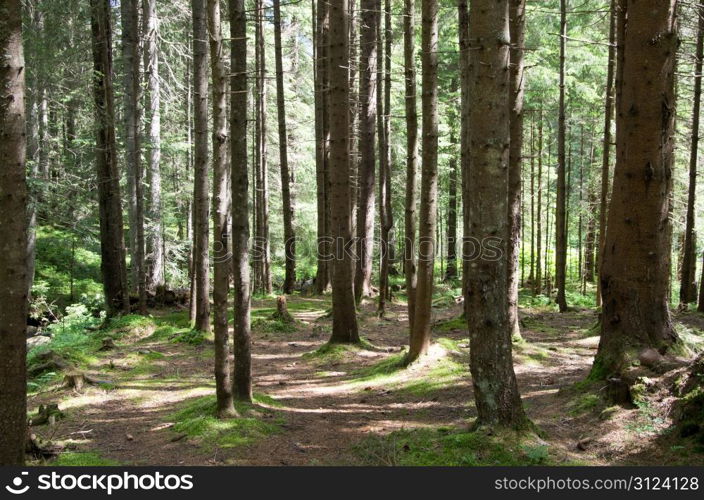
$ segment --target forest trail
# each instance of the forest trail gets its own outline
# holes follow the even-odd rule
[[[364,304],[360,313],[360,330],[371,345],[364,349],[339,347],[321,350],[329,335],[328,299],[294,297],[288,302],[297,324],[294,332],[271,332],[266,319],[273,309],[274,299],[255,300],[253,355],[255,406],[242,410],[244,424],[225,424],[207,415],[209,406],[185,408],[214,393],[212,344],[193,345],[172,342],[152,326],[133,329],[117,342],[117,350],[98,355],[88,374],[109,384],[103,387],[90,386],[81,393],[56,388],[31,396],[29,406],[34,410],[41,403],[57,403],[67,416],[52,427],[34,427],[36,434],[67,444],[67,456],[82,463],[173,465],[268,465],[403,464],[402,453],[417,444],[400,443],[407,435],[393,432],[425,428],[442,434],[466,431],[474,412],[471,380],[468,374],[468,338],[459,317],[460,305],[434,308],[434,346],[426,360],[408,370],[397,367],[408,338],[404,304],[394,303],[383,320],[375,317],[375,303]],[[590,387],[578,385],[587,376],[599,339],[589,334],[597,318],[591,309],[560,314],[542,309],[523,309],[522,316],[524,341],[514,346],[515,368],[528,417],[543,431],[525,450],[534,463],[616,464],[648,461],[677,460],[677,453],[661,442],[668,422],[654,410],[607,408]],[[473,451],[473,460],[492,460],[481,449]],[[166,320],[175,313],[154,312]],[[188,417],[188,425],[178,422]]]

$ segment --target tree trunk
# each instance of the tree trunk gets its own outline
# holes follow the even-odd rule
[[[412,333],[415,308],[417,275],[416,270],[416,223],[418,140],[417,136],[418,126],[416,91],[416,77],[414,48],[415,40],[415,0],[404,0],[404,65],[405,87],[406,139],[406,182],[404,230],[405,234],[404,251],[404,267],[408,307],[409,329]]]
[[[210,330],[209,247],[209,192],[208,159],[209,154],[208,139],[208,42],[206,0],[192,0],[193,26],[193,91],[195,140],[194,151],[194,271],[196,303],[195,320],[195,329],[206,332]]]
[[[447,219],[447,265],[444,277],[446,281],[451,281],[457,279],[457,162],[454,153],[449,160],[448,204]],[[453,128],[452,128],[450,136],[450,144],[455,147],[456,141]]]
[[[161,182],[161,140],[159,60],[158,38],[159,34],[159,21],[156,8],[156,0],[143,0],[144,68],[146,76],[145,94],[146,112],[146,125],[148,145],[146,152],[147,168],[148,200],[146,214],[147,288],[153,290],[157,287],[164,285],[165,279],[164,225],[162,215]]]
[[[207,12],[209,35],[210,61],[212,77],[212,103],[213,125],[212,139],[213,149],[212,159],[213,169],[213,204],[212,209],[214,238],[213,253],[213,296],[215,352],[214,369],[216,384],[217,408],[218,416],[222,418],[235,415],[229,361],[228,300],[231,264],[229,245],[228,225],[230,212],[230,177],[228,157],[227,104],[227,77],[221,27],[220,0],[207,0]]]
[[[535,149],[535,142],[534,138],[535,134],[534,117],[534,113],[531,113],[530,138],[530,212],[530,250],[529,273],[528,281],[531,287],[534,287],[535,277],[535,228],[536,224],[535,215],[535,158],[536,154]]]
[[[521,243],[520,233],[521,225],[521,182],[523,135],[524,70],[525,10],[525,0],[509,0],[510,31],[511,35],[509,108],[510,112],[510,136],[508,176],[508,223],[509,229],[508,252],[508,319],[512,339],[517,340],[521,337],[518,313],[518,304],[519,272],[518,268]]]
[[[330,285],[332,267],[329,258],[331,248],[330,239],[330,218],[329,207],[330,199],[329,195],[330,187],[328,182],[329,152],[329,124],[328,107],[329,97],[328,78],[329,62],[328,58],[329,14],[328,2],[318,0],[318,7],[313,18],[315,22],[314,37],[316,41],[314,45],[315,57],[315,103],[316,165],[317,205],[317,254],[316,289],[318,294],[324,293]]]
[[[607,78],[605,92],[604,115],[604,125],[602,155],[601,188],[599,214],[599,238],[597,252],[597,272],[601,275],[601,264],[603,259],[607,222],[608,199],[610,182],[609,181],[609,167],[612,136],[611,131],[611,126],[614,103],[614,78],[616,63],[616,35],[617,17],[621,25],[621,15],[620,0],[611,0],[610,10],[609,44],[607,66]],[[597,278],[596,306],[600,306],[602,302],[601,291],[601,280]],[[623,65],[619,64],[619,68]]]
[[[533,290],[533,295],[538,295],[542,293],[542,211],[542,187],[543,145],[543,123],[542,102],[538,118],[538,139],[537,162],[537,192],[536,215],[536,241],[535,278]]]
[[[384,86],[382,124],[380,138],[379,186],[380,192],[379,200],[381,233],[380,244],[381,263],[380,270],[378,311],[381,317],[385,311],[385,303],[389,296],[389,277],[391,253],[390,236],[393,225],[393,219],[391,199],[391,152],[390,141],[391,135],[390,127],[391,105],[391,55],[392,41],[391,12],[390,0],[385,0],[384,11],[384,49],[383,68]],[[381,53],[381,37],[379,35],[379,53]],[[378,28],[381,35],[381,27]]]
[[[96,111],[96,165],[98,192],[101,248],[101,270],[106,305],[108,316],[129,311],[129,300],[125,254],[122,212],[116,150],[114,114],[114,98],[112,76],[112,30],[110,20],[110,8],[108,0],[91,0],[92,49],[94,64],[94,77],[93,82]]]
[[[280,0],[274,0],[275,59],[276,69],[277,99],[280,166],[282,193],[285,261],[285,275],[283,287],[283,294],[292,294],[295,284],[296,272],[294,218],[294,207],[292,197],[291,188],[293,177],[292,173],[289,169],[287,147],[288,138],[286,122],[284,76],[282,57],[281,24]]]
[[[380,15],[380,0],[361,0],[360,53],[360,76],[359,93],[361,108],[359,124],[360,159],[358,173],[359,192],[356,227],[357,231],[356,253],[357,257],[354,288],[356,302],[371,294],[371,282],[374,227],[376,142],[377,94],[377,73],[378,57],[376,37]]]
[[[558,145],[557,182],[556,190],[555,243],[555,275],[557,291],[557,302],[560,312],[567,312],[567,307],[565,290],[566,282],[567,247],[567,237],[566,206],[567,202],[566,187],[566,171],[567,167],[565,149],[566,142],[565,95],[565,58],[567,35],[566,10],[567,0],[560,0],[560,54],[559,86]]]
[[[358,330],[352,279],[352,267],[351,258],[347,250],[352,242],[351,226],[349,135],[349,112],[347,104],[349,97],[348,50],[348,15],[347,0],[329,3],[329,47],[330,101],[337,104],[330,107],[330,166],[331,194],[330,198],[331,212],[331,236],[334,242],[335,255],[332,280],[333,324],[331,343],[356,343],[360,341]]]
[[[470,168],[469,121],[471,105],[469,98],[469,61],[470,57],[469,48],[469,13],[467,0],[458,0],[458,30],[459,52],[460,94],[461,101],[460,162],[463,206],[463,240],[461,248],[463,297],[467,295],[467,291],[465,287],[467,283],[466,277],[469,271],[468,249],[465,248],[465,242],[469,233],[470,215],[468,210],[469,206],[469,195],[468,176]],[[463,315],[467,318],[467,304],[465,300]]]
[[[470,97],[472,104],[470,123],[471,168],[468,177],[469,191],[470,237],[483,242],[493,241],[504,251],[509,237],[508,214],[509,112],[510,75],[508,70],[510,41],[509,28],[509,0],[472,0],[470,14]],[[524,426],[527,420],[523,410],[513,368],[511,333],[508,310],[508,260],[479,256],[469,267],[469,273],[466,277],[468,323],[470,334],[470,363],[479,425]]]
[[[427,353],[430,344],[431,330],[432,297],[434,281],[434,265],[437,218],[437,190],[438,172],[437,167],[438,145],[438,88],[437,77],[438,59],[437,55],[438,45],[438,0],[422,0],[422,52],[421,56],[422,66],[422,167],[419,236],[419,250],[415,316],[411,333],[410,347],[406,362],[411,363]]]
[[[22,42],[22,13],[20,0],[0,0],[0,57],[3,62],[0,66],[0,169],[0,207],[3,215],[0,219],[0,232],[3,236],[2,250],[0,254],[0,275],[3,285],[0,290],[0,393],[2,400],[0,407],[0,466],[24,466],[24,459],[27,415],[26,392],[26,322],[28,309],[27,276],[27,191],[25,175],[26,138],[25,133],[25,66]]]
[[[249,180],[247,161],[247,71],[246,10],[244,0],[231,0],[229,9],[231,48],[230,88],[232,93],[231,102],[230,132],[231,148],[232,238],[234,303],[233,311],[234,321],[233,325],[234,347],[233,392],[236,399],[242,401],[252,401],[251,352],[251,289],[248,250],[250,234],[248,212]]]
[[[641,349],[651,347],[662,351],[678,339],[670,319],[667,299],[669,260],[669,209],[672,174],[674,119],[674,73],[677,42],[676,0],[639,2],[628,0],[621,3],[627,25],[618,31],[626,36],[619,40],[619,59],[624,62],[618,92],[622,99],[618,106],[616,134],[617,157],[601,274],[603,307],[599,348],[592,370],[592,377],[601,378],[617,375],[629,367]]]
[[[696,242],[695,229],[695,215],[697,168],[700,124],[699,120],[702,85],[701,77],[704,54],[704,2],[700,1],[697,6],[698,20],[698,26],[695,62],[695,72],[692,119],[690,159],[689,168],[689,182],[685,229],[685,235],[680,288],[680,304],[688,304],[696,301],[697,297],[696,278],[696,259],[695,246]]]
[[[122,34],[122,45],[124,65],[124,112],[128,197],[129,226],[131,265],[131,288],[137,292],[139,300],[139,310],[142,314],[146,313],[146,284],[144,235],[143,180],[141,160],[139,96],[141,87],[140,80],[140,66],[138,32],[139,16],[139,0],[123,0],[121,4]]]

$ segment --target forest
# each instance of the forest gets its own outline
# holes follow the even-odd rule
[[[0,0],[0,465],[268,465],[273,466],[704,465],[704,185],[701,180],[700,116],[704,54],[704,0]]]

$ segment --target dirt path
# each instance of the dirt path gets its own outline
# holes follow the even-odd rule
[[[143,339],[135,343],[118,343],[118,350],[95,365],[96,373],[103,373],[107,363],[114,373],[115,387],[104,389],[92,387],[80,394],[63,391],[44,393],[30,399],[30,407],[56,401],[69,416],[50,429],[36,429],[45,436],[66,441],[78,451],[92,451],[109,460],[125,463],[160,465],[233,464],[268,465],[355,464],[353,446],[367,436],[420,427],[465,428],[474,413],[471,383],[467,375],[468,353],[466,333],[447,321],[459,315],[459,306],[435,310],[436,338],[444,338],[425,363],[411,370],[399,370],[378,374],[366,370],[393,356],[399,357],[407,341],[405,306],[394,303],[385,320],[374,317],[372,303],[362,309],[360,327],[365,337],[375,346],[375,350],[353,350],[322,356],[307,355],[325,343],[329,334],[330,320],[324,317],[326,304],[321,302],[320,309],[291,310],[300,324],[295,333],[255,333],[253,348],[255,391],[275,399],[273,410],[283,430],[248,445],[229,448],[205,447],[198,441],[178,434],[171,430],[173,414],[187,401],[212,393],[212,346],[195,346]],[[631,456],[644,454],[658,438],[657,428],[647,432],[626,432],[627,423],[641,418],[637,410],[618,409],[609,421],[591,408],[582,411],[579,392],[561,390],[586,377],[598,342],[588,334],[596,319],[592,310],[562,314],[523,310],[523,334],[526,341],[515,348],[516,371],[527,414],[542,430],[551,455],[559,461],[595,464],[628,463]],[[576,444],[587,437],[589,447],[578,450]],[[254,306],[271,306],[270,302]]]

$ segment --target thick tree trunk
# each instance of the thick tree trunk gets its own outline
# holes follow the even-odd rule
[[[212,138],[213,150],[212,156],[213,172],[213,204],[212,208],[213,228],[213,311],[215,347],[214,373],[216,382],[217,410],[219,417],[235,416],[229,360],[228,301],[231,264],[231,255],[229,251],[229,234],[228,227],[230,212],[230,177],[228,157],[227,104],[227,77],[221,27],[220,0],[208,0],[207,5],[211,74],[212,72],[212,104],[213,126]]]
[[[192,0],[193,26],[193,91],[195,142],[194,151],[194,284],[196,298],[195,329],[202,331],[210,331],[210,321],[209,244],[209,188],[208,165],[209,150],[208,129],[208,42],[206,0]]]
[[[331,194],[330,198],[331,210],[331,235],[334,241],[335,257],[333,264],[332,290],[333,312],[333,328],[330,343],[356,343],[360,341],[358,330],[352,279],[352,267],[351,258],[347,250],[352,242],[351,225],[349,135],[349,114],[347,105],[349,97],[348,50],[348,13],[347,0],[340,0],[329,4],[329,59],[330,81],[330,102],[338,104],[330,107],[330,166]]]
[[[233,317],[234,355],[233,388],[234,398],[243,401],[252,401],[251,352],[251,289],[248,250],[250,233],[248,211],[249,179],[247,161],[247,65],[246,12],[244,0],[230,0],[229,8],[231,49],[230,87],[232,95],[231,100],[230,134],[232,163],[231,167],[232,221],[233,286],[234,290]]]
[[[295,284],[296,272],[294,218],[294,207],[292,193],[293,176],[288,164],[288,138],[286,122],[284,76],[282,56],[281,23],[280,0],[274,0],[275,59],[276,69],[277,99],[280,169],[281,177],[283,214],[285,263],[285,275],[283,287],[283,294],[292,294]]]
[[[621,20],[620,0],[611,0],[610,11],[609,44],[607,66],[607,78],[605,91],[604,114],[604,125],[602,153],[601,187],[599,213],[599,236],[597,252],[598,257],[596,265],[596,270],[600,276],[604,249],[607,224],[608,200],[610,183],[609,178],[610,156],[612,137],[611,131],[614,102],[614,81],[616,62],[616,36],[617,18],[622,25]],[[600,306],[602,302],[601,291],[601,280],[597,279],[596,305]],[[619,68],[623,65],[619,64]]]
[[[357,230],[356,253],[357,257],[354,288],[356,302],[371,294],[371,282],[374,227],[376,148],[377,90],[377,73],[378,57],[376,35],[379,24],[380,12],[380,0],[361,0],[360,53],[360,77],[359,92],[361,108],[359,124],[360,159],[358,173],[359,196],[358,201],[356,229]]]
[[[483,242],[493,240],[504,252],[509,235],[508,217],[509,112],[510,75],[508,70],[510,41],[509,28],[509,0],[472,0],[470,14],[470,97],[472,104],[470,123],[471,170],[468,175],[469,191],[470,237]],[[472,262],[466,277],[468,324],[470,335],[470,363],[478,417],[477,424],[523,427],[526,423],[514,372],[512,357],[511,326],[508,322],[508,259],[498,259],[481,256]]]
[[[700,1],[697,6],[698,18],[698,28],[695,60],[694,85],[689,172],[689,182],[685,229],[685,235],[680,288],[680,304],[688,304],[696,301],[697,297],[696,276],[696,258],[695,247],[696,243],[695,226],[695,213],[697,178],[697,170],[700,122],[700,108],[702,88],[702,70],[704,54],[704,2]]]
[[[108,0],[91,0],[92,49],[94,64],[94,76],[93,83],[96,108],[96,165],[99,207],[101,250],[101,271],[107,312],[109,316],[129,311],[129,299],[126,268],[122,211],[116,152],[114,98],[112,76],[112,30],[110,22],[110,8]]]
[[[560,312],[567,312],[567,306],[565,290],[566,282],[567,249],[567,221],[566,208],[567,200],[566,175],[567,163],[565,149],[566,144],[565,77],[567,26],[566,18],[567,0],[560,0],[560,45],[559,98],[558,123],[558,154],[557,173],[555,231],[555,275],[557,291],[557,302]]]
[[[515,341],[521,337],[518,313],[518,299],[519,277],[518,270],[521,241],[521,182],[523,138],[524,65],[525,15],[525,0],[509,0],[510,31],[511,35],[509,108],[510,112],[510,136],[508,176],[508,221],[509,229],[508,252],[508,298],[509,302],[508,319],[512,337]]]
[[[0,161],[0,209],[3,215],[0,219],[0,232],[3,236],[0,246],[0,278],[3,284],[0,290],[0,377],[0,466],[23,466],[24,460],[27,415],[26,394],[26,323],[28,307],[27,280],[27,189],[25,175],[26,138],[25,133],[25,66],[22,41],[22,13],[20,0],[0,0],[0,58],[3,62],[0,66]]]
[[[125,132],[129,219],[130,225],[129,231],[130,241],[132,289],[138,293],[139,313],[146,314],[146,273],[145,260],[143,170],[141,162],[141,145],[140,128],[141,120],[139,104],[140,96],[140,67],[138,26],[139,22],[139,0],[123,0],[121,4],[122,30],[122,44],[124,67],[124,108]]]
[[[621,6],[627,25],[618,31],[626,36],[619,40],[619,59],[624,62],[618,92],[621,97],[617,112],[616,143],[617,156],[601,274],[603,306],[600,344],[592,371],[592,377],[601,378],[617,375],[627,369],[643,348],[665,349],[678,339],[670,319],[667,297],[669,264],[669,210],[672,175],[674,120],[674,75],[677,41],[676,0],[657,0],[643,1],[625,0]]]
[[[437,220],[437,192],[438,172],[437,167],[438,145],[438,86],[437,79],[438,57],[438,0],[422,0],[422,52],[421,56],[422,66],[422,169],[419,232],[419,251],[415,314],[407,362],[412,363],[427,352],[430,344],[431,332],[432,297],[434,282],[434,271],[435,243]]]
[[[392,41],[391,12],[390,0],[385,0],[384,11],[384,21],[383,76],[384,80],[382,124],[380,138],[379,186],[380,192],[379,196],[381,236],[380,243],[381,264],[380,269],[378,311],[380,316],[384,315],[386,299],[390,298],[389,279],[389,274],[391,262],[391,251],[390,236],[393,225],[393,219],[391,199],[391,149],[390,145],[391,83],[391,55]],[[379,54],[381,54],[381,25],[379,31]]]
[[[404,267],[408,308],[409,328],[412,333],[415,308],[417,275],[416,270],[416,222],[418,143],[418,124],[416,90],[416,77],[414,48],[415,40],[415,0],[404,0],[404,65],[405,87],[406,139],[406,181],[404,229],[405,233],[404,250]]]
[[[161,193],[162,178],[161,173],[161,131],[159,61],[158,39],[159,33],[159,21],[156,8],[156,0],[143,0],[144,70],[146,77],[145,93],[146,113],[146,134],[148,143],[146,152],[147,168],[148,202],[146,206],[146,248],[147,288],[153,290],[157,287],[164,285],[165,279],[164,225],[162,215],[163,211]]]

